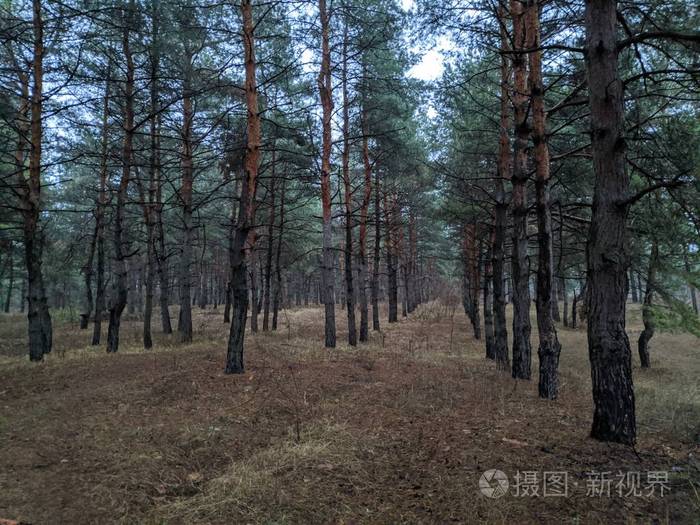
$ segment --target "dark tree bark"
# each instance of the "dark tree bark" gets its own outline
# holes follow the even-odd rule
[[[107,338],[107,353],[118,352],[121,315],[127,303],[128,294],[127,241],[124,229],[124,218],[128,188],[129,184],[132,158],[134,129],[134,66],[133,57],[130,45],[130,35],[135,3],[131,0],[128,6],[123,12],[123,27],[122,48],[126,65],[126,78],[124,84],[124,136],[122,150],[122,172],[117,192],[117,197],[114,216],[114,229],[113,238],[114,248],[112,268],[113,274],[109,313],[109,322]]]
[[[264,274],[263,311],[263,331],[269,331],[270,316],[270,312],[272,297],[271,289],[274,240],[275,212],[276,211],[275,194],[276,178],[275,174],[276,162],[276,154],[275,143],[273,139],[272,146],[271,161],[270,170],[271,168],[270,180],[270,209],[268,219],[266,259]]]
[[[247,318],[248,298],[246,260],[245,251],[247,238],[252,227],[253,215],[253,206],[256,192],[261,140],[261,128],[257,97],[254,25],[251,0],[242,0],[241,7],[243,26],[243,40],[245,56],[245,95],[247,111],[247,140],[244,166],[245,176],[242,184],[237,222],[230,250],[230,277],[233,314],[229,336],[225,374],[240,374],[244,372],[244,363],[243,359],[245,328]]]
[[[329,31],[330,17],[326,5],[326,0],[319,0],[319,13],[321,25],[321,38],[322,58],[320,71],[317,81],[322,107],[322,135],[323,139],[321,165],[321,189],[323,220],[321,281],[322,300],[325,311],[325,347],[334,349],[336,342],[334,276],[334,260],[332,246],[332,224],[330,175],[331,167],[330,160],[332,144],[331,124],[333,109],[331,64],[331,54],[329,40]]]
[[[112,68],[111,58],[107,70],[107,76],[103,101],[103,113],[102,117],[99,189],[96,212],[96,238],[97,259],[95,309],[93,334],[91,343],[94,347],[100,344],[101,336],[101,324],[103,315],[106,309],[105,264],[105,214],[107,203],[107,187],[108,171],[107,167],[108,157],[108,129],[109,105]]]
[[[41,1],[33,0],[33,49],[32,72],[33,80],[30,97],[29,73],[19,72],[19,78],[22,91],[22,101],[16,117],[18,133],[18,142],[15,156],[20,210],[22,215],[25,252],[25,263],[27,274],[27,300],[29,355],[31,361],[39,361],[43,359],[43,355],[51,351],[52,341],[52,329],[42,270],[42,261],[44,238],[40,223],[41,201],[42,123],[43,99],[43,25]],[[29,176],[25,178],[25,162],[27,151],[29,155]]]
[[[367,254],[367,235],[368,213],[372,190],[372,166],[370,160],[369,151],[366,102],[363,97],[362,103],[361,116],[362,142],[362,153],[364,172],[364,178],[363,197],[360,210],[359,239],[358,246],[358,278],[359,284],[360,318],[359,338],[360,342],[368,342],[369,319],[368,300],[367,295],[370,284],[369,280]]]
[[[630,261],[626,225],[629,206],[626,202],[629,189],[629,178],[625,168],[625,146],[623,108],[623,86],[618,69],[618,47],[616,31],[617,5],[616,0],[587,0],[585,14],[586,42],[585,59],[591,117],[592,154],[595,178],[594,195],[590,230],[587,245],[587,316],[589,354],[591,365],[593,398],[595,407],[591,435],[594,439],[633,444],[636,438],[635,400],[632,377],[630,344],[625,329],[625,306],[628,289],[627,276]]]
[[[342,155],[342,181],[344,189],[345,213],[345,235],[344,268],[346,291],[346,303],[348,331],[348,342],[350,346],[357,346],[357,332],[355,314],[355,296],[353,268],[353,238],[352,193],[349,162],[350,154],[350,145],[349,140],[350,128],[348,86],[347,76],[348,72],[348,26],[345,18],[342,52],[342,64],[341,77],[343,102],[342,121],[343,148]]]
[[[531,330],[529,310],[530,306],[530,293],[529,289],[530,267],[528,252],[527,221],[528,217],[527,186],[528,177],[527,148],[530,131],[528,125],[528,105],[526,73],[527,69],[526,54],[520,51],[526,48],[523,3],[519,0],[511,0],[510,4],[513,23],[513,43],[515,52],[512,56],[514,77],[513,95],[514,123],[515,134],[513,146],[512,202],[511,207],[513,222],[512,253],[511,261],[513,289],[513,326],[512,377],[522,379],[531,379],[531,347],[530,338]]]
[[[182,149],[181,156],[181,166],[182,174],[181,185],[177,195],[182,211],[182,240],[178,272],[180,310],[178,321],[178,330],[181,342],[188,343],[192,341],[192,316],[191,277],[193,224],[192,223],[193,167],[192,130],[194,115],[191,84],[192,60],[192,53],[186,48],[184,59],[184,71],[182,91],[183,97],[183,108],[181,132]]]
[[[479,278],[479,268],[477,248],[477,227],[475,221],[464,225],[463,242],[463,308],[471,323],[475,339],[479,340],[481,337],[480,319],[478,307],[478,301],[480,289]]]
[[[642,368],[650,368],[649,343],[655,332],[655,322],[652,310],[653,297],[656,285],[656,275],[659,262],[659,254],[658,243],[654,240],[652,245],[648,269],[646,287],[643,304],[642,313],[644,328],[639,337],[638,342],[638,351]]]
[[[135,134],[134,123],[134,73],[135,69],[130,41],[135,5],[135,0],[130,0],[128,6],[124,11],[122,47],[126,65],[126,78],[124,84],[124,135],[122,151],[122,172],[118,188],[114,218],[114,229],[113,238],[114,248],[112,296],[110,299],[109,322],[107,338],[107,353],[113,353],[118,351],[121,316],[127,303],[128,292],[127,269],[127,241],[124,229],[124,218],[130,175],[133,150],[133,138]]]
[[[697,315],[699,311],[698,306],[698,302],[697,298],[696,291],[692,284],[689,284],[688,287],[692,306],[695,313]],[[692,270],[687,253],[687,251],[684,255],[684,265],[686,273],[690,274]],[[688,250],[688,248],[685,249]]]
[[[392,202],[391,206],[388,206],[388,199],[385,191],[384,196],[385,224],[385,241],[386,259],[388,282],[388,322],[393,323],[398,321],[398,295],[397,272],[396,250],[395,246],[396,242],[395,221],[394,219],[396,203]]]
[[[556,399],[558,392],[558,367],[561,348],[554,323],[552,300],[557,300],[553,288],[554,279],[553,266],[553,243],[549,195],[550,161],[546,130],[546,117],[544,103],[544,90],[542,79],[541,51],[537,50],[529,53],[529,88],[531,100],[532,126],[532,134],[536,175],[536,203],[538,227],[538,247],[537,297],[536,302],[539,342],[538,352],[539,360],[539,397],[546,399]],[[525,23],[527,36],[526,49],[539,49],[540,42],[539,0],[529,0],[526,8]]]
[[[92,235],[86,263],[83,268],[83,272],[85,287],[85,298],[84,309],[80,316],[80,322],[79,326],[81,330],[88,328],[90,317],[92,313],[93,307],[92,278],[93,274],[93,264],[98,232],[98,225],[96,224]]]
[[[380,189],[380,182],[378,169],[375,173],[374,214],[375,229],[374,242],[373,263],[371,283],[372,318],[373,326],[373,331],[380,331],[379,300],[379,277],[381,230]]]
[[[495,360],[496,356],[495,349],[494,330],[492,304],[492,293],[493,271],[491,251],[491,246],[493,246],[493,230],[490,235],[490,239],[487,245],[484,261],[484,283],[483,287],[484,319],[484,335],[486,351],[486,358]]]
[[[10,239],[8,249],[8,262],[9,282],[4,305],[4,312],[9,314],[14,284],[14,248],[13,241]],[[82,318],[81,321],[82,324]]]
[[[275,258],[275,285],[273,305],[272,330],[277,330],[278,324],[278,314],[280,306],[282,289],[282,282],[281,259],[283,236],[284,232],[285,208],[286,173],[282,181],[282,185],[280,199],[280,214],[277,243]],[[306,303],[308,306],[308,293],[306,296]]]
[[[504,283],[505,240],[507,225],[507,210],[508,206],[505,191],[505,181],[510,178],[510,158],[509,151],[510,147],[508,133],[510,119],[509,110],[509,82],[510,74],[507,57],[504,52],[501,56],[500,118],[499,149],[498,171],[496,179],[495,200],[495,218],[492,254],[493,264],[493,295],[494,333],[495,353],[498,370],[507,370],[509,366],[508,337],[506,321],[506,303]],[[505,10],[502,1],[499,10],[501,41],[502,51],[508,51],[508,40],[505,28]]]

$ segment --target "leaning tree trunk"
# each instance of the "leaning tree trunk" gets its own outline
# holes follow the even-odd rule
[[[530,268],[528,253],[527,223],[528,219],[527,187],[528,175],[527,150],[529,133],[528,122],[528,104],[526,74],[526,54],[522,51],[526,48],[523,6],[520,0],[511,0],[511,14],[513,21],[513,65],[514,79],[513,94],[514,124],[515,134],[513,146],[512,202],[511,206],[513,221],[512,254],[511,262],[513,290],[513,334],[512,377],[520,379],[531,379],[530,306],[529,278]]]
[[[509,81],[510,73],[505,52],[501,56],[500,116],[498,172],[496,177],[494,234],[492,251],[493,269],[493,298],[495,354],[498,370],[505,370],[509,369],[508,337],[506,321],[506,306],[504,273],[505,241],[507,226],[507,205],[505,190],[505,181],[510,178],[510,148],[508,132],[510,119],[509,114]],[[508,39],[505,28],[505,11],[501,2],[499,13],[501,32],[501,47],[504,52],[508,50]]]
[[[558,392],[558,369],[561,346],[558,339],[553,317],[553,298],[556,302],[556,296],[553,292],[553,242],[549,196],[550,162],[546,131],[546,122],[540,44],[539,0],[529,0],[525,17],[527,39],[526,48],[536,50],[529,53],[529,86],[533,127],[532,134],[536,175],[536,203],[538,226],[538,246],[537,298],[536,303],[539,340],[538,354],[539,358],[539,397],[546,399],[556,399]]]
[[[655,332],[655,324],[652,309],[653,296],[656,285],[656,274],[659,261],[659,255],[658,244],[655,239],[652,245],[647,276],[646,288],[643,303],[642,313],[644,328],[639,337],[638,342],[638,351],[642,368],[650,368],[649,343]]]
[[[233,314],[230,327],[225,373],[230,374],[240,374],[244,372],[244,363],[243,359],[245,328],[247,318],[248,300],[246,257],[245,251],[247,239],[252,226],[253,214],[253,204],[255,197],[259,164],[261,140],[261,128],[257,97],[254,25],[251,0],[243,0],[241,4],[243,27],[243,40],[245,59],[245,96],[247,111],[247,140],[244,167],[245,175],[241,190],[238,217],[229,253],[230,263],[230,277]]]
[[[124,218],[130,175],[133,150],[134,124],[134,73],[135,69],[132,52],[130,46],[130,28],[133,21],[133,15],[135,8],[135,0],[130,1],[124,16],[122,46],[126,64],[126,80],[124,84],[124,137],[122,151],[122,172],[117,192],[117,199],[114,217],[114,231],[113,235],[114,251],[112,296],[110,300],[109,321],[107,340],[107,353],[113,353],[118,351],[121,316],[126,305],[128,292],[126,253],[126,247],[127,243],[124,228]]]
[[[334,286],[334,261],[332,245],[332,224],[330,174],[331,168],[330,160],[332,145],[332,133],[331,128],[333,108],[331,62],[331,54],[329,42],[329,29],[330,17],[327,11],[326,0],[319,0],[319,8],[321,24],[322,52],[322,58],[320,71],[317,81],[322,107],[322,148],[321,171],[321,188],[323,223],[322,238],[321,296],[325,311],[325,346],[333,349],[336,345],[335,307]]]
[[[618,69],[618,53],[616,33],[617,2],[613,0],[587,0],[585,14],[586,42],[585,59],[591,117],[591,148],[595,178],[594,194],[591,222],[587,245],[587,318],[589,355],[591,366],[594,411],[591,435],[595,439],[633,444],[636,438],[635,400],[633,386],[630,343],[625,330],[625,306],[628,289],[627,272],[630,261],[626,225],[629,206],[628,202],[629,178],[625,168],[625,148],[623,106],[623,86]]]

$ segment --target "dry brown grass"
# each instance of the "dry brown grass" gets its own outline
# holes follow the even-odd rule
[[[66,322],[56,327],[56,350],[43,364],[30,364],[24,358],[23,323],[18,315],[0,319],[0,516],[38,523],[449,523],[696,523],[700,512],[698,461],[698,423],[700,419],[696,341],[682,334],[661,334],[653,340],[651,371],[635,370],[640,437],[637,449],[599,443],[587,438],[591,407],[585,332],[562,329],[562,393],[556,403],[538,400],[535,384],[513,380],[484,359],[482,344],[471,338],[463,312],[433,302],[372,338],[369,344],[353,349],[343,344],[331,352],[322,348],[322,312],[314,307],[284,312],[279,333],[259,333],[247,338],[247,374],[233,377],[222,374],[227,329],[218,312],[196,310],[195,343],[182,347],[174,337],[156,337],[156,352],[139,350],[139,323],[127,321],[120,354],[109,356],[82,343],[90,337]],[[478,476],[487,468],[499,468],[511,476],[518,470],[568,470],[572,492],[570,498],[486,498],[477,491]],[[589,498],[585,496],[586,471],[672,470],[672,492],[664,498]],[[631,340],[639,328],[638,311],[630,314]],[[338,310],[339,341],[344,341],[344,314]]]

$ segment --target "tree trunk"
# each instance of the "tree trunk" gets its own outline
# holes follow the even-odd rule
[[[343,141],[342,162],[342,180],[344,188],[345,214],[345,239],[344,262],[346,293],[346,300],[348,331],[348,342],[350,346],[357,346],[357,336],[355,316],[355,297],[353,267],[352,202],[352,194],[349,163],[350,151],[349,137],[350,129],[348,88],[347,84],[348,60],[348,27],[346,18],[344,25],[344,30],[342,52],[342,69],[341,74],[343,105],[342,117],[343,121],[342,128]]]
[[[587,317],[589,354],[591,365],[593,398],[595,407],[591,435],[595,439],[633,444],[636,438],[635,400],[633,387],[630,344],[625,329],[625,306],[628,289],[627,278],[629,259],[626,223],[629,205],[625,202],[629,189],[629,178],[625,168],[625,148],[623,106],[623,88],[618,69],[618,54],[616,32],[617,2],[613,0],[587,0],[585,14],[586,40],[586,69],[591,117],[592,154],[595,178],[594,196],[590,230],[587,245]]]
[[[122,152],[122,172],[118,188],[116,207],[114,217],[114,232],[113,236],[114,250],[112,295],[110,299],[109,320],[107,339],[107,353],[113,353],[118,351],[121,316],[126,305],[128,296],[127,263],[126,258],[127,242],[124,227],[124,218],[131,167],[134,133],[134,66],[133,57],[130,46],[130,35],[135,7],[135,0],[130,0],[129,4],[124,13],[122,47],[126,64],[126,79],[124,85],[124,136]]]
[[[509,82],[510,74],[507,56],[502,53],[501,58],[500,119],[498,172],[496,177],[495,206],[495,218],[492,254],[493,264],[493,301],[494,323],[494,339],[497,367],[500,371],[509,369],[508,337],[506,321],[506,307],[504,270],[505,248],[505,239],[507,227],[507,210],[508,206],[505,193],[505,181],[510,178],[510,147],[508,133],[510,117],[509,112]],[[508,51],[508,39],[505,28],[505,10],[502,1],[499,9],[501,45],[503,51]]]
[[[397,266],[395,243],[396,245],[396,237],[394,219],[396,203],[394,202],[389,207],[387,196],[385,191],[384,196],[385,224],[385,240],[386,260],[388,280],[388,322],[393,323],[398,321],[398,303]]]
[[[230,262],[230,275],[233,316],[230,327],[225,374],[239,374],[244,372],[243,352],[248,303],[247,277],[245,251],[247,238],[252,226],[253,214],[260,154],[261,134],[260,116],[258,110],[256,74],[254,25],[251,0],[243,0],[241,4],[243,27],[243,40],[245,59],[245,95],[247,110],[247,141],[244,167],[245,175],[241,191],[238,218],[229,254]]]
[[[286,172],[282,182],[280,200],[280,218],[276,252],[275,257],[275,288],[273,302],[272,330],[277,330],[278,322],[278,315],[280,304],[282,288],[281,261],[282,244],[284,231],[285,209]],[[308,294],[306,297],[308,305]]]
[[[43,31],[42,8],[39,0],[33,0],[33,56],[32,67],[33,81],[30,99],[29,88],[29,74],[22,72],[18,73],[22,92],[22,102],[17,113],[18,142],[15,157],[20,205],[23,221],[23,229],[25,249],[25,263],[27,271],[27,300],[29,352],[30,360],[39,361],[43,359],[43,355],[51,351],[52,341],[52,328],[42,271],[42,260],[44,239],[40,224],[41,200],[41,188],[43,77]],[[25,161],[29,149],[29,177],[25,179]]]
[[[320,71],[317,81],[322,107],[322,131],[321,190],[323,218],[321,288],[321,297],[325,310],[325,346],[330,349],[336,346],[335,306],[334,287],[334,260],[332,246],[332,226],[330,173],[331,169],[330,160],[332,144],[332,134],[331,127],[333,108],[331,62],[331,54],[329,42],[329,27],[330,17],[327,11],[326,0],[319,0],[319,13],[321,25],[321,36],[322,58]]]
[[[109,103],[112,68],[112,63],[110,58],[107,70],[107,76],[103,101],[103,108],[101,138],[101,150],[99,184],[99,190],[97,202],[96,224],[97,240],[96,238],[97,257],[95,311],[93,333],[91,345],[96,346],[100,344],[101,336],[101,326],[102,318],[106,308],[105,271],[105,212],[107,204],[108,154],[108,133]]]
[[[692,284],[688,284],[689,293],[694,312],[697,316],[699,310],[698,307],[698,302],[695,288]],[[690,274],[692,270],[687,253],[687,251],[684,255],[684,265],[686,273]]]
[[[514,127],[512,190],[512,199],[511,208],[513,220],[512,254],[511,263],[512,272],[513,329],[512,378],[531,379],[531,347],[530,338],[531,330],[529,310],[530,306],[529,275],[530,266],[528,252],[527,222],[528,218],[527,187],[528,176],[527,151],[529,132],[528,123],[527,70],[526,55],[523,51],[526,47],[523,5],[520,0],[511,0],[510,6],[513,23],[513,43],[515,52],[512,56],[514,77],[513,97]]]
[[[380,254],[381,230],[381,223],[379,173],[377,169],[375,176],[374,216],[375,226],[373,261],[371,284],[372,318],[373,326],[373,331],[380,331],[379,302],[379,276]]]
[[[181,342],[188,343],[192,341],[192,319],[191,274],[193,230],[192,219],[193,169],[192,130],[194,114],[191,87],[192,54],[186,51],[184,78],[182,91],[183,95],[183,109],[181,133],[182,145],[181,161],[182,177],[178,198],[182,211],[182,225],[183,233],[178,274],[180,311],[178,321],[178,330]]]
[[[529,87],[533,129],[532,133],[536,179],[536,204],[538,227],[538,261],[536,306],[539,341],[538,353],[539,359],[539,397],[546,399],[556,399],[558,392],[558,367],[561,348],[554,323],[552,300],[557,298],[553,290],[554,275],[553,270],[553,247],[551,217],[549,199],[550,161],[546,130],[546,121],[540,45],[540,17],[538,0],[529,0],[525,16],[525,22],[527,38],[525,48],[538,50],[529,53]]]
[[[493,244],[493,230],[490,235],[490,239],[487,245],[486,253],[484,263],[483,307],[484,311],[484,334],[487,359],[496,359],[495,349],[494,330],[492,304],[492,293],[491,289],[493,280],[493,269],[491,251],[491,247]]]
[[[266,261],[264,275],[263,319],[263,331],[269,331],[271,300],[272,267],[273,259],[274,237],[275,213],[275,191],[276,179],[275,175],[276,161],[276,156],[275,143],[273,139],[272,147],[271,162],[270,193],[270,210],[268,218]]]
[[[656,284],[656,274],[659,261],[659,254],[658,243],[654,239],[652,246],[649,262],[647,277],[646,287],[643,304],[642,313],[644,328],[639,337],[638,342],[638,351],[642,368],[650,368],[649,342],[655,333],[655,322],[652,310],[653,296]]]
[[[81,330],[87,329],[92,311],[93,307],[92,281],[93,269],[93,263],[98,233],[98,226],[97,222],[91,239],[90,246],[86,263],[83,269],[85,288],[85,300],[84,309],[80,316],[80,322],[79,326]]]
[[[368,341],[368,332],[369,316],[367,295],[369,286],[369,280],[367,254],[367,235],[368,213],[372,189],[372,167],[369,155],[366,103],[363,97],[362,103],[361,116],[362,142],[362,152],[364,171],[364,178],[363,197],[360,210],[360,217],[358,251],[358,257],[359,269],[358,273],[359,289],[360,311],[360,323],[359,338],[360,342],[364,342]]]

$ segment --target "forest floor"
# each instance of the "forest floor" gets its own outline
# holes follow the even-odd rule
[[[36,524],[123,523],[642,523],[698,523],[700,512],[700,364],[697,339],[683,334],[658,334],[652,341],[652,369],[641,371],[634,355],[639,437],[636,449],[597,442],[588,437],[592,408],[585,330],[558,329],[562,345],[560,398],[553,403],[537,399],[537,356],[533,350],[533,382],[515,381],[484,358],[483,343],[473,340],[464,314],[432,303],[403,320],[371,335],[371,343],[352,349],[343,344],[331,352],[322,348],[322,310],[312,307],[284,312],[279,332],[247,335],[246,374],[232,377],[223,374],[227,328],[221,321],[221,310],[195,310],[195,344],[179,345],[174,337],[157,336],[155,351],[139,350],[140,322],[123,322],[122,350],[116,356],[86,345],[90,335],[68,320],[55,320],[55,350],[43,364],[30,364],[25,356],[25,322],[21,315],[0,316],[0,517]],[[506,496],[494,500],[480,493],[479,479],[486,469],[501,469],[511,480]],[[567,497],[543,495],[545,473],[567,472]],[[636,482],[618,486],[619,473],[639,473],[643,495],[625,494]],[[640,326],[638,307],[631,307],[628,330],[634,347]],[[646,485],[656,471],[669,476],[663,498],[658,485]],[[517,473],[534,484],[515,487]],[[344,325],[345,313],[337,310],[338,326]],[[537,486],[539,495],[524,491]]]

